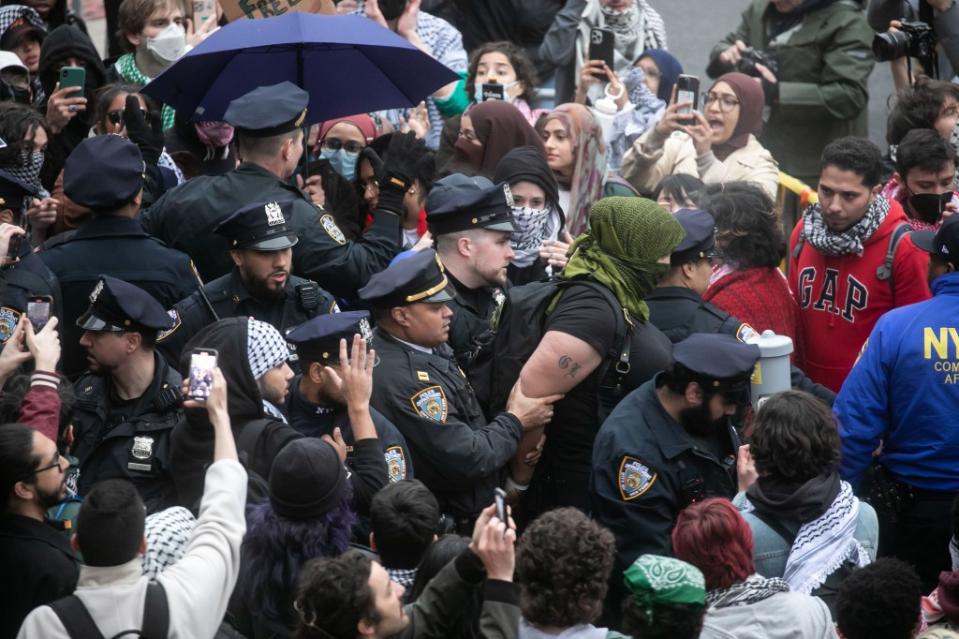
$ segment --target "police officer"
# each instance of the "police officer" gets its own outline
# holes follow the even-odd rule
[[[251,202],[288,201],[293,202],[288,221],[300,238],[293,257],[293,272],[320,282],[324,288],[341,297],[353,296],[372,274],[385,268],[398,251],[403,196],[413,183],[411,168],[403,167],[406,157],[400,152],[387,163],[382,182],[379,208],[373,214],[373,222],[359,241],[349,242],[330,214],[314,206],[307,194],[289,182],[303,154],[302,126],[306,121],[309,95],[290,82],[258,88],[232,101],[223,118],[235,127],[239,155],[243,162],[239,167],[222,175],[197,177],[163,195],[142,217],[143,226],[151,233],[192,256],[204,281],[210,281],[227,273],[231,266],[225,252],[226,244],[211,234],[217,223]],[[395,144],[411,146],[416,139],[411,136],[398,135]]]
[[[741,439],[727,419],[749,403],[750,378],[759,355],[759,348],[723,334],[694,334],[673,347],[674,364],[623,399],[601,427],[594,443],[590,487],[592,515],[616,535],[618,571],[644,553],[671,555],[670,530],[678,513],[692,501],[711,496],[732,497],[737,491],[737,457]]]
[[[176,497],[170,469],[170,434],[182,415],[181,375],[155,352],[154,345],[158,331],[170,328],[172,321],[160,303],[140,288],[107,275],[102,275],[90,296],[90,308],[76,323],[83,332],[80,342],[87,352],[90,372],[75,383],[77,399],[73,416],[75,442],[72,451],[79,463],[78,492],[84,496],[97,481],[115,478],[127,479],[136,486],[150,513],[175,504]]]
[[[292,200],[272,201],[246,206],[233,214],[217,226],[216,233],[227,239],[234,268],[230,273],[211,282],[174,306],[171,312],[174,322],[173,328],[161,335],[159,342],[160,350],[172,364],[177,365],[183,345],[204,326],[228,317],[249,316],[273,325],[281,334],[315,316],[338,311],[335,301],[314,282],[290,275],[292,250],[297,243],[296,230],[288,224],[293,206]]]
[[[353,472],[354,498],[361,512],[366,513],[373,495],[387,483],[412,478],[412,464],[406,441],[396,428],[381,413],[369,407],[372,373],[371,365],[368,378],[361,375],[351,385],[345,378],[357,369],[357,361],[366,356],[364,351],[372,336],[367,311],[353,311],[316,317],[293,329],[286,337],[296,348],[303,374],[292,379],[284,411],[292,427],[305,436],[332,438],[334,445],[345,446],[347,464]],[[347,344],[352,344],[355,355],[346,359]]]
[[[427,198],[426,208],[428,228],[435,239],[436,248],[455,294],[449,304],[453,312],[449,342],[459,364],[466,368],[475,339],[489,328],[489,321],[495,310],[505,302],[504,290],[507,285],[507,269],[513,256],[510,238],[515,228],[512,215],[512,198],[507,185],[494,185],[484,177],[469,178],[461,174],[453,174],[437,181]]]
[[[433,249],[426,249],[392,265],[372,278],[360,292],[360,297],[373,305],[377,326],[373,334],[379,360],[374,370],[372,405],[397,427],[408,443],[417,476],[436,496],[442,510],[453,519],[461,532],[467,530],[481,509],[492,501],[494,488],[500,483],[501,470],[511,457],[524,430],[540,427],[550,421],[555,395],[535,399],[527,398],[516,384],[505,411],[487,422],[447,342],[452,313],[446,303],[452,300],[448,279]]]
[[[934,296],[929,300],[890,311],[880,318],[868,339],[859,358],[842,387],[834,406],[841,440],[840,475],[862,494],[876,509],[880,526],[880,555],[892,554],[913,564],[925,584],[936,584],[940,571],[951,569],[949,554],[953,501],[959,493],[959,430],[954,426],[959,407],[959,383],[956,318],[959,314],[959,217],[948,217],[937,232],[919,230],[911,235],[915,245],[930,254],[928,277]]]
[[[86,367],[85,354],[79,344],[81,330],[75,322],[87,307],[88,297],[102,274],[114,275],[141,288],[167,309],[196,290],[198,283],[188,257],[147,234],[136,220],[141,202],[144,164],[140,152],[134,144],[117,135],[103,135],[83,140],[67,158],[64,170],[64,193],[77,204],[91,209],[93,217],[72,233],[61,234],[46,243],[39,257],[59,281],[62,298],[63,354],[62,365],[64,374],[75,379]]]
[[[645,299],[650,312],[650,322],[662,331],[674,343],[681,341],[693,333],[723,333],[739,337],[741,341],[756,334],[750,326],[701,298],[708,287],[712,270],[711,260],[715,247],[714,233],[715,225],[713,217],[703,210],[685,209],[677,212],[675,217],[685,231],[685,238],[673,251],[670,257],[670,271]]]

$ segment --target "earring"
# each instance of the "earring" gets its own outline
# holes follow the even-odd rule
[[[416,189],[415,187],[411,187],[408,192],[409,192],[410,195],[415,195],[416,193]]]

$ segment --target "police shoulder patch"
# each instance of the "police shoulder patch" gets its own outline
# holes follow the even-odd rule
[[[182,321],[177,309],[169,309],[167,312],[168,316],[175,322],[171,328],[159,332],[156,339],[159,342],[167,338],[175,332],[181,325]]]
[[[448,416],[448,405],[444,390],[440,385],[434,385],[421,390],[415,394],[410,399],[414,411],[420,416],[432,420],[438,423],[445,423]]]
[[[618,470],[618,483],[621,496],[624,501],[630,501],[639,497],[649,490],[658,478],[658,474],[637,458],[632,456],[623,456]]]
[[[5,343],[12,335],[20,319],[21,313],[9,307],[3,306],[0,309],[0,344]]]
[[[388,477],[390,482],[397,482],[407,478],[407,464],[402,446],[392,446],[385,449],[384,455],[388,470]]]
[[[325,214],[320,217],[320,224],[330,237],[339,244],[346,244],[347,242],[346,238],[342,231],[337,225],[331,214]]]
[[[736,336],[739,341],[745,343],[750,343],[751,340],[760,338],[759,334],[747,323],[742,323],[737,330]]]

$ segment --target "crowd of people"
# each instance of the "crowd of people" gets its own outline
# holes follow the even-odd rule
[[[959,84],[949,63],[959,22],[955,0],[917,0],[897,11],[881,0],[747,0],[737,29],[688,60],[669,52],[669,25],[648,0],[339,0],[329,11],[375,21],[459,76],[412,107],[360,113],[303,126],[317,98],[288,80],[240,93],[217,122],[158,102],[143,88],[203,42],[231,29],[220,8],[204,20],[183,0],[105,2],[111,32],[105,59],[66,0],[5,0],[0,8],[0,408],[0,639],[115,637],[382,638],[749,638],[942,639],[959,637],[959,382]],[[883,149],[867,139],[867,110],[876,36],[898,45]],[[707,64],[708,80],[685,75],[684,65]]]

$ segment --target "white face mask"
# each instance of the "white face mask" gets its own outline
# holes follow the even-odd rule
[[[161,63],[165,65],[171,64],[181,57],[185,51],[186,47],[186,38],[184,29],[176,23],[172,23],[156,36],[146,40],[146,49]]]

